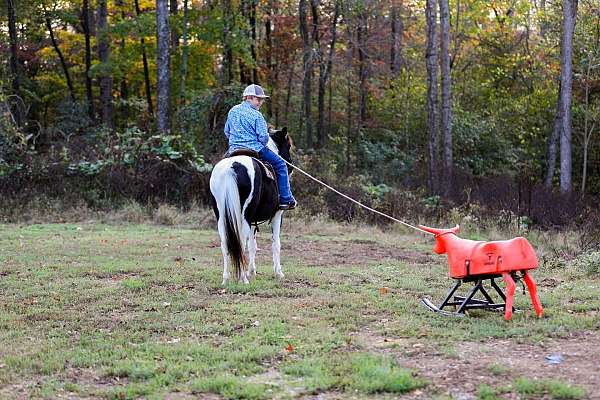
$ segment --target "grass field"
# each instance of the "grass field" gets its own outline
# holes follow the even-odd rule
[[[232,284],[222,288],[222,260],[216,231],[152,225],[109,225],[98,223],[29,225],[0,225],[0,398],[106,398],[229,399],[308,398],[509,399],[600,399],[600,375],[597,367],[600,351],[600,280],[575,271],[540,268],[534,272],[546,316],[537,320],[527,297],[518,289],[515,305],[522,310],[507,323],[499,312],[473,312],[466,318],[444,317],[430,312],[419,303],[424,294],[439,302],[450,285],[445,258],[431,253],[432,239],[420,235],[333,224],[306,224],[285,222],[282,239],[282,266],[285,277],[281,282],[273,277],[268,226],[259,231],[258,277],[248,285]],[[560,355],[559,364],[549,364],[545,356]]]

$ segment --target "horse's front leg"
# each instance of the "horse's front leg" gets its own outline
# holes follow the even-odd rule
[[[280,235],[282,220],[283,211],[279,210],[275,215],[271,221],[272,229],[272,241],[273,263],[273,267],[275,275],[281,279],[285,277],[281,270],[280,257],[280,251],[281,247],[280,240]]]
[[[256,230],[252,230],[248,238],[248,244],[247,242],[248,247],[249,261],[249,277],[253,277],[256,276],[256,271],[255,258],[257,250],[256,234]]]

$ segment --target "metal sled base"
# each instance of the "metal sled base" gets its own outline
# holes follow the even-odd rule
[[[483,276],[459,279],[439,306],[432,303],[430,299],[423,297],[422,300],[423,304],[431,310],[443,315],[456,316],[464,316],[466,311],[470,309],[481,309],[504,310],[506,306],[506,297],[503,291],[497,284],[494,279],[501,276],[496,275]],[[463,282],[475,282],[474,287],[468,292],[466,296],[455,296],[454,294]],[[501,298],[502,302],[495,302],[492,297],[485,288],[483,283],[488,280],[491,286]],[[448,311],[443,309],[450,306],[454,306],[455,311]],[[483,300],[474,296],[479,292],[483,296]],[[513,306],[513,311],[517,311]]]

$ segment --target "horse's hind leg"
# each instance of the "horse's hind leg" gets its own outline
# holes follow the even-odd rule
[[[223,278],[222,285],[226,285],[229,278],[228,267],[228,263],[229,255],[226,242],[225,225],[224,218],[220,217],[218,221],[218,230],[221,242],[221,251],[222,251],[224,267],[223,272]]]
[[[240,234],[240,241],[243,247],[250,239],[252,232],[251,228],[248,222],[245,219],[242,223],[242,231]],[[247,266],[242,265],[240,276],[240,283],[249,283],[248,279],[249,273]],[[253,256],[250,260],[251,265],[254,263]],[[245,251],[244,247],[241,251]]]
[[[256,274],[256,270],[255,259],[257,248],[256,235],[256,231],[252,230],[248,238],[248,242],[249,264],[249,277],[254,277]]]
[[[283,211],[278,211],[275,215],[271,221],[272,229],[272,242],[273,264],[274,272],[276,276],[281,279],[285,277],[281,270],[280,257],[280,251],[281,247],[280,240],[280,235],[282,219]]]

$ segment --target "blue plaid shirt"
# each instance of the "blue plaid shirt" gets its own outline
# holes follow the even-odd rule
[[[229,111],[227,120],[224,128],[224,132],[229,141],[229,151],[236,150],[242,148],[250,149],[259,152],[265,147],[269,139],[267,124],[263,116],[259,111],[252,107],[249,102],[245,101],[235,106]]]

